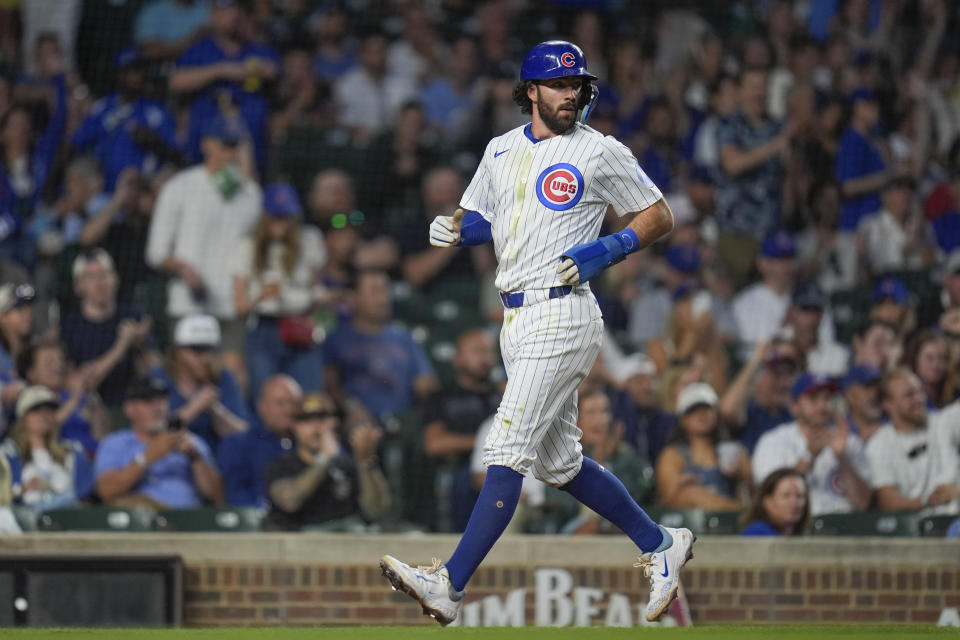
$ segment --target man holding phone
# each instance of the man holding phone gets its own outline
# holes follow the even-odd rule
[[[169,412],[169,390],[162,378],[152,376],[135,380],[128,389],[123,409],[130,421],[130,429],[113,432],[101,442],[94,464],[97,492],[105,504],[116,506],[146,506],[156,508],[194,508],[202,506],[205,501],[220,505],[223,501],[223,484],[208,447],[202,440],[188,431],[180,420]]]

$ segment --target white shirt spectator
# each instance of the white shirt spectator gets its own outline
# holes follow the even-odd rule
[[[938,459],[938,466],[942,470],[944,481],[950,483],[960,483],[960,399],[943,408],[930,419],[930,429]]]
[[[866,251],[865,258],[873,274],[896,270],[924,268],[923,255],[923,247],[918,244],[904,256],[904,248],[909,240],[910,228],[903,229],[888,211],[884,209],[874,216],[865,217],[858,231],[866,237]],[[924,225],[924,237],[928,246],[936,246],[936,242],[926,222],[922,220],[918,224]]]
[[[277,316],[302,314],[308,310],[314,299],[315,275],[326,264],[326,251],[322,233],[314,227],[302,225],[298,233],[300,240],[300,248],[297,261],[289,275],[283,267],[284,246],[275,242],[268,250],[267,265],[262,274],[254,274],[254,243],[251,237],[244,238],[235,254],[234,275],[245,277],[248,282],[248,294],[252,300],[258,298],[264,285],[276,282],[280,282],[280,297],[261,300],[254,308],[255,312],[262,315]]]
[[[839,377],[847,373],[850,357],[850,352],[845,346],[833,341],[820,340],[815,348],[807,354],[807,372],[817,375],[821,375],[833,377]]]
[[[366,129],[371,133],[375,133],[391,125],[401,106],[415,97],[415,86],[409,77],[386,75],[378,82],[363,67],[358,66],[337,80],[334,87],[334,94],[339,113],[339,121],[342,126]]]
[[[762,282],[758,282],[748,287],[735,297],[733,303],[733,312],[741,341],[752,343],[768,340],[773,336],[781,325],[791,300],[790,291],[779,295]]]
[[[833,251],[826,251],[821,255],[815,280],[822,290],[828,295],[837,291],[849,290],[856,285],[858,274],[857,265],[856,238],[855,234],[838,231],[835,236]],[[807,229],[797,235],[797,244],[798,260],[801,264],[806,263],[816,255],[821,241],[819,235],[815,229]]]
[[[781,425],[761,436],[754,451],[752,459],[753,478],[758,485],[774,470],[784,467],[794,467],[800,460],[812,458],[807,441],[795,421]],[[812,461],[807,477],[811,515],[853,512],[855,508],[839,480],[839,463],[831,447],[825,446]],[[869,464],[863,450],[863,444],[857,436],[850,434],[847,439],[845,454],[857,474],[870,484]]]
[[[870,464],[871,486],[875,489],[892,486],[902,495],[907,498],[922,498],[925,502],[937,487],[948,482],[945,469],[941,468],[941,461],[935,450],[936,444],[933,430],[929,428],[909,433],[898,431],[893,425],[888,423],[878,429],[865,446],[865,452]],[[937,513],[956,513],[957,502],[937,507]]]
[[[185,283],[178,278],[172,278],[168,286],[168,313],[175,318],[194,313],[209,313],[223,320],[233,319],[236,315],[233,294],[233,255],[244,237],[250,233],[260,214],[262,199],[261,188],[254,182],[246,179],[231,199],[225,200],[215,186],[212,176],[202,164],[180,172],[168,181],[159,194],[152,219],[146,250],[146,262],[156,269],[168,256],[188,263],[201,275],[206,287],[206,301],[196,301]]]

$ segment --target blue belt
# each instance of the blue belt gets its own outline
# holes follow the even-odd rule
[[[499,295],[504,306],[508,308],[515,308],[523,306],[524,302],[524,292],[519,292],[510,293],[500,292]],[[549,288],[549,299],[559,298],[569,294],[573,291],[573,286],[568,285],[566,286],[557,286]]]

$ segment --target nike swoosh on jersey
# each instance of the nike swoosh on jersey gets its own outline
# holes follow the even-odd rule
[[[494,153],[494,158],[496,158],[505,153],[508,151],[509,151],[509,149],[505,149],[507,150],[504,150],[497,152]]]

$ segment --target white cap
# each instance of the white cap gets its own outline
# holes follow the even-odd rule
[[[703,383],[693,383],[688,385],[680,392],[677,402],[677,414],[682,415],[697,406],[701,405],[705,405],[716,408],[718,401],[718,397],[715,391],[709,384]]]
[[[179,346],[204,346],[215,347],[220,345],[220,329],[218,320],[212,316],[204,314],[194,314],[183,317],[177,324],[174,333],[174,345]]]
[[[637,352],[622,359],[613,369],[611,373],[616,380],[622,384],[635,375],[654,375],[656,372],[656,365],[650,358],[641,352]]]
[[[46,387],[38,385],[34,385],[27,388],[22,391],[19,396],[16,403],[16,418],[19,419],[31,411],[40,407],[45,406],[56,408],[60,406],[58,398],[55,393]]]

